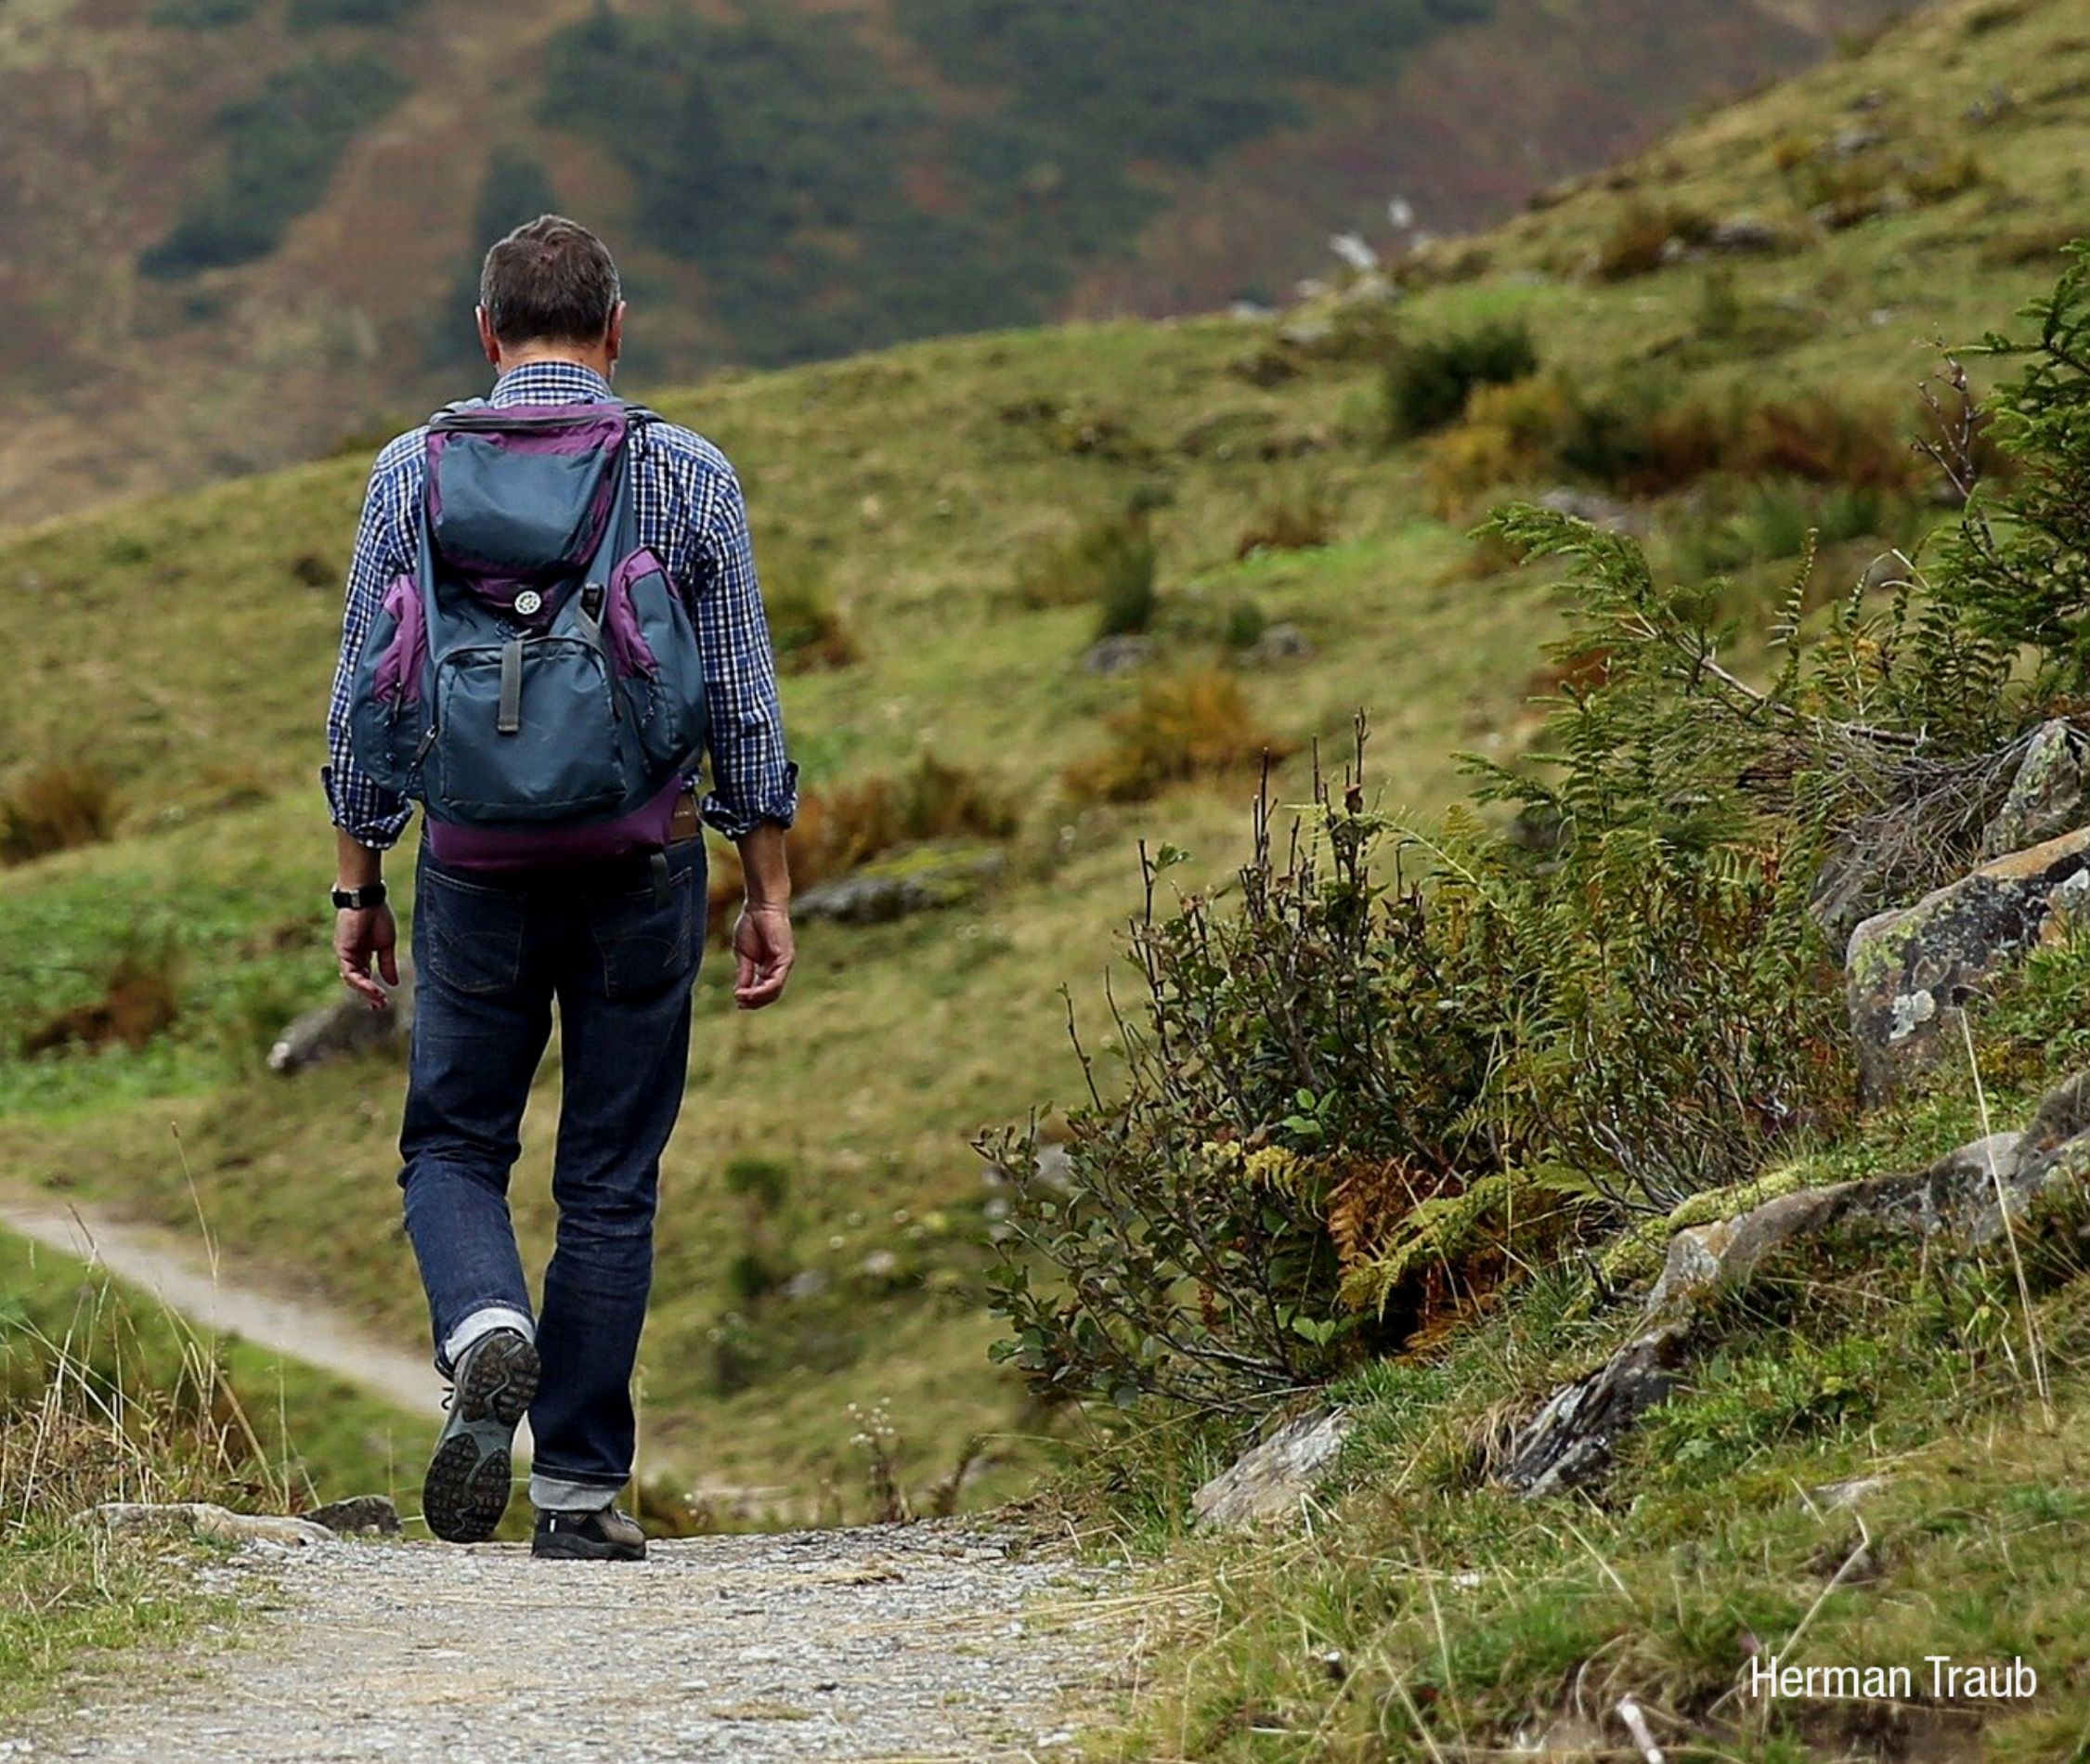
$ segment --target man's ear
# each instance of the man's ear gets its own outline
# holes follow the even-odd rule
[[[613,309],[604,336],[604,349],[608,361],[614,366],[620,357],[627,304],[620,300]]]
[[[483,305],[475,307],[475,321],[482,350],[488,363],[499,369],[501,357],[500,345],[490,326],[486,309]]]

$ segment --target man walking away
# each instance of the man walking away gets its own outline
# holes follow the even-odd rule
[[[351,566],[324,777],[338,840],[334,946],[344,981],[379,1009],[397,979],[395,927],[382,869],[417,799],[423,809],[412,928],[417,999],[401,1144],[405,1221],[429,1301],[437,1369],[452,1381],[451,1409],[425,1475],[423,1512],[435,1536],[457,1542],[490,1537],[509,1500],[513,1434],[526,1412],[534,1432],[535,1555],[626,1561],[645,1555],[643,1532],[613,1504],[631,1474],[635,1423],[629,1389],[647,1303],[658,1170],[685,1088],[692,985],[704,947],[707,891],[699,815],[739,847],[746,897],[734,934],[736,1005],[759,1009],[781,995],[794,960],[784,837],[797,808],[741,489],[725,458],[707,441],[612,395],[626,312],[614,263],[600,240],[571,221],[546,215],[499,241],[486,258],[476,322],[497,379],[489,399],[452,406],[384,448],[373,468]],[[565,1076],[552,1172],[557,1244],[533,1308],[506,1203],[522,1115],[557,1005]],[[699,805],[693,772],[707,748],[711,788]]]

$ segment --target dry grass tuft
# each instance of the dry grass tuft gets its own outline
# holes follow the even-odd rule
[[[1125,802],[1149,798],[1168,785],[1251,769],[1267,758],[1282,758],[1295,747],[1262,730],[1238,679],[1210,668],[1154,681],[1144,688],[1135,705],[1107,719],[1114,744],[1103,753],[1069,766],[1063,777],[1067,789],[1077,800]]]
[[[149,945],[135,941],[123,949],[110,970],[101,998],[55,1014],[24,1033],[19,1045],[25,1057],[69,1046],[97,1047],[117,1043],[136,1052],[173,1024],[180,1014],[176,953],[170,940]]]
[[[1316,483],[1283,485],[1262,507],[1240,538],[1236,550],[1237,561],[1261,552],[1309,551],[1328,546],[1335,538],[1337,509],[1325,486]]]
[[[66,850],[105,841],[111,837],[118,809],[115,780],[105,768],[87,762],[57,762],[32,771],[0,797],[0,863],[17,864]]]

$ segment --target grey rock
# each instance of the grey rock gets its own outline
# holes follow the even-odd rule
[[[389,1010],[374,1010],[352,993],[302,1014],[283,1030],[266,1057],[268,1070],[285,1077],[338,1060],[404,1051],[410,1035],[414,1005],[412,974],[409,963],[400,962],[400,984],[393,992]]]
[[[1279,342],[1290,347],[1309,353],[1327,346],[1337,335],[1337,327],[1332,318],[1323,313],[1315,313],[1292,319],[1280,326],[1277,334]]]
[[[1838,130],[1830,142],[1830,150],[1835,158],[1846,160],[1857,157],[1884,144],[1886,138],[1882,131],[1872,126],[1851,125]]]
[[[1103,677],[1110,677],[1136,670],[1152,659],[1156,646],[1153,638],[1141,634],[1124,634],[1101,639],[1084,654],[1080,665],[1084,672]]]
[[[803,1269],[793,1275],[785,1284],[783,1291],[786,1299],[800,1302],[818,1297],[826,1291],[830,1283],[830,1278],[825,1270],[816,1267]]]
[[[280,1546],[298,1547],[332,1540],[333,1533],[323,1526],[300,1518],[237,1513],[213,1502],[159,1503],[105,1502],[80,1515],[80,1523],[114,1531],[181,1530],[203,1538],[230,1543],[262,1542]]]
[[[793,901],[793,915],[801,922],[827,921],[858,926],[887,923],[918,913],[952,907],[973,897],[1006,868],[1006,857],[998,848],[969,846],[922,847],[865,865],[843,877],[807,888]]]
[[[1648,525],[1645,514],[1631,504],[1596,491],[1574,486],[1560,486],[1544,492],[1537,500],[1541,507],[1612,533],[1629,536],[1643,533]]]
[[[1869,917],[1852,933],[1846,960],[1847,992],[1863,1095],[1869,1103],[1888,1100],[1960,1045],[1954,1016],[2039,943],[2057,936],[2090,899],[2090,829],[2084,829],[1989,863],[1912,906]]]
[[[1753,216],[1733,216],[1716,222],[1705,239],[1706,248],[1715,252],[1738,254],[1775,253],[1787,248],[1789,241],[1775,227]]]
[[[309,1521],[337,1534],[372,1534],[382,1536],[400,1536],[402,1525],[395,1504],[389,1497],[372,1494],[348,1498],[324,1504],[304,1516]]]
[[[1844,1511],[1860,1506],[1889,1485],[1889,1478],[1881,1476],[1861,1476],[1822,1485],[1809,1490],[1808,1498],[1827,1511]]]
[[[2090,733],[2066,720],[2055,720],[2044,724],[2032,735],[2003,805],[1983,832],[1981,855],[1992,860],[2056,838],[2090,824]]]
[[[1594,1481],[1609,1466],[1617,1438],[1646,1411],[1667,1400],[1686,1358],[1693,1331],[1691,1324],[1674,1324],[1651,1331],[1635,1340],[1592,1372],[1560,1388],[1515,1436],[1500,1481],[1535,1498]]]
[[[1317,1410],[1292,1420],[1198,1490],[1191,1501],[1197,1525],[1208,1528],[1239,1528],[1296,1518],[1304,1501],[1318,1485],[1347,1439],[1352,1424],[1345,1410]]]
[[[1256,639],[1241,655],[1242,661],[1249,666],[1266,667],[1285,665],[1309,659],[1315,652],[1315,646],[1299,627],[1289,622],[1279,622],[1266,627]]]

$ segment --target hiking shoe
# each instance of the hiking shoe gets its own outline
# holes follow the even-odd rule
[[[513,1439],[536,1393],[540,1368],[536,1347],[515,1330],[498,1329],[476,1341],[458,1360],[449,1404],[450,1412],[425,1473],[422,1493],[423,1515],[432,1532],[442,1540],[461,1543],[480,1542],[491,1537],[505,1511],[511,1492]]]
[[[594,1511],[583,1512],[539,1511],[531,1552],[538,1558],[607,1561],[641,1561],[646,1557],[646,1537],[637,1522],[612,1505]]]

